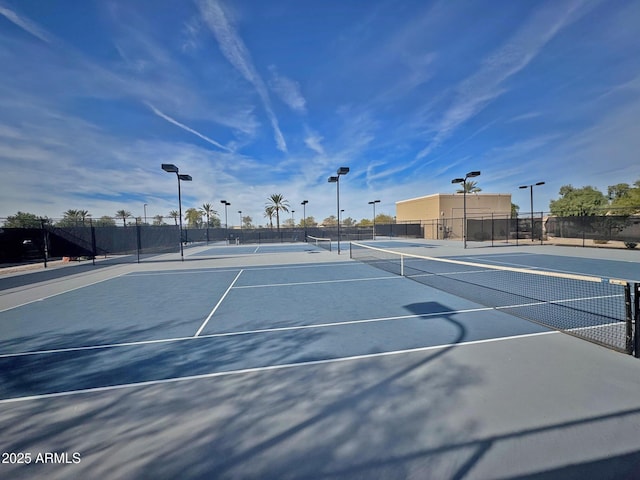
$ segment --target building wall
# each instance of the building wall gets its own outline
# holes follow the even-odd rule
[[[435,194],[427,196],[396,202],[396,222],[420,221],[424,227],[424,236],[428,239],[462,239],[463,231],[464,203],[464,194]],[[492,216],[509,216],[511,212],[511,194],[495,194],[473,193],[466,195],[466,206],[467,218],[479,218]]]

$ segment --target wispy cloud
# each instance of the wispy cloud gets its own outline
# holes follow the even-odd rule
[[[312,131],[309,127],[306,127],[306,133],[304,141],[308,148],[309,148],[315,152],[320,155],[324,155],[325,151],[322,144],[323,137],[316,132]]]
[[[217,147],[226,151],[230,151],[230,149],[216,141],[187,126],[170,117],[159,110],[151,104],[147,104],[153,113],[171,123],[179,127],[188,132],[193,134],[211,144]]]
[[[459,84],[453,103],[437,126],[434,138],[429,145],[418,153],[417,158],[424,158],[450,136],[457,127],[476,115],[490,103],[507,91],[505,81],[525,68],[558,32],[581,16],[588,9],[593,8],[593,3],[583,9],[583,1],[575,1],[568,4],[555,2],[539,10],[506,42],[484,61],[482,67],[474,74]]]
[[[205,22],[216,38],[223,55],[246,80],[253,85],[262,101],[263,106],[272,126],[277,147],[282,151],[287,151],[287,146],[279,126],[278,120],[273,110],[268,92],[265,83],[254,67],[250,52],[230,22],[221,4],[215,0],[201,0],[197,2]]]
[[[286,77],[286,76],[279,74],[276,67],[272,65],[269,69],[271,76],[269,84],[271,88],[285,104],[291,108],[292,110],[302,114],[306,113],[306,101],[301,92],[299,83]]]
[[[0,15],[2,15],[10,21],[32,35],[47,43],[51,43],[52,39],[49,34],[42,29],[34,22],[1,5],[0,6]]]

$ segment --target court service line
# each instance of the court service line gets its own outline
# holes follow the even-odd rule
[[[186,337],[178,337],[162,339],[144,340],[111,344],[92,345],[79,347],[70,347],[55,349],[0,354],[0,358],[5,358],[49,354],[75,352],[90,350],[97,350],[122,347],[138,346],[185,341],[191,341],[203,339],[239,336],[245,335],[311,329],[328,328],[346,326],[350,325],[419,318],[469,313],[494,310],[490,307],[479,307],[467,309],[398,316],[383,317],[317,324],[291,326],[218,333],[203,335],[196,337],[192,336]]]
[[[207,324],[221,304],[236,282],[244,270],[240,270],[232,282],[218,302],[200,327],[194,336],[194,337],[198,337]]]
[[[90,388],[4,399],[0,399],[0,404],[5,404],[44,399],[48,399],[94,393],[114,391],[132,388],[141,388],[151,386],[161,385],[231,376],[282,370],[300,367],[323,365],[362,360],[438,350],[456,347],[461,347],[527,338],[560,333],[555,331],[547,331],[534,333],[448,344],[382,352],[344,357],[299,362],[218,372],[155,380],[137,382],[99,387]]]

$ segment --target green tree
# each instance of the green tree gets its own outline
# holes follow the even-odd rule
[[[122,219],[124,227],[126,227],[126,220],[127,218],[131,218],[132,216],[131,212],[127,211],[123,209],[116,212],[116,216],[117,218]]]
[[[316,222],[314,217],[313,216],[309,216],[305,218],[307,219],[300,219],[298,226],[303,227],[306,225],[306,227],[315,227],[317,226],[317,222]]]
[[[252,217],[250,216],[242,216],[242,227],[245,228],[254,228],[254,226],[252,223]]]
[[[640,213],[640,180],[637,180],[633,186],[623,183],[608,187],[608,196],[611,202],[610,204],[611,212],[625,215],[631,214]]]
[[[18,211],[15,215],[9,216],[6,219],[4,223],[4,228],[37,228],[41,226],[41,222],[40,217],[34,214]]]
[[[330,215],[330,216],[324,219],[322,223],[322,225],[327,226],[337,226],[338,223],[335,215]]]
[[[106,216],[101,216],[94,224],[95,226],[100,227],[105,227],[116,226],[116,222],[115,221],[112,217]]]
[[[284,198],[282,194],[272,194],[268,199],[268,204],[266,205],[272,207],[276,217],[277,229],[279,232],[280,228],[280,212],[289,212],[289,205],[288,201]]]
[[[180,215],[178,211],[173,210],[169,212],[169,217],[173,219],[174,219],[175,224],[177,227]]]
[[[165,225],[164,221],[164,217],[161,215],[155,215],[154,217],[153,224],[154,226],[158,226]]]
[[[552,214],[558,216],[568,216],[591,215],[598,213],[603,213],[608,204],[607,198],[603,193],[593,186],[586,186],[578,189],[570,185],[565,185],[560,188],[560,199],[550,201],[550,209]]]
[[[481,191],[482,190],[481,188],[477,186],[477,182],[475,181],[469,181],[467,182],[462,184],[463,188],[457,190],[456,193],[464,193],[466,190],[466,193],[477,193]]]
[[[202,212],[194,208],[190,208],[185,211],[185,219],[187,222],[188,227],[193,228],[199,228],[202,223]]]
[[[373,222],[369,219],[363,219],[365,218],[361,219],[358,225],[362,227],[368,227],[373,225]]]
[[[520,208],[517,204],[511,203],[511,217],[513,218],[517,218]]]
[[[57,225],[62,226],[76,226],[80,225],[84,226],[87,218],[91,216],[87,210],[80,210],[70,209],[63,213],[63,217]]]
[[[389,215],[380,213],[382,214],[380,214],[376,215],[375,219],[375,223],[378,224],[394,224],[395,222],[395,218]]]
[[[347,217],[342,219],[342,225],[347,226],[352,226],[356,225],[356,221],[352,218],[351,217]]]

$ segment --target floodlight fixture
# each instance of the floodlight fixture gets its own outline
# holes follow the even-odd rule
[[[546,182],[542,181],[534,184],[529,185],[525,185],[519,186],[519,189],[525,189],[529,188],[530,190],[530,203],[531,225],[531,237],[532,243],[534,240],[534,233],[533,235],[534,227],[534,221],[533,214],[534,216],[533,207],[533,187],[536,186],[540,186],[546,184],[544,183]],[[542,237],[542,231],[541,233],[541,239]]]
[[[179,171],[177,166],[173,164],[163,164],[161,165],[162,169],[166,172],[173,173],[178,173],[178,171]]]
[[[341,209],[340,211],[339,192],[339,178],[341,175],[345,175],[350,171],[349,167],[339,167],[336,176],[331,176],[327,179],[329,183],[336,183],[337,188],[336,193],[337,191],[337,207],[338,229],[338,244],[337,242],[338,250],[338,254],[340,254],[340,238],[341,234],[340,229],[340,217]]]
[[[180,248],[181,260],[184,261],[183,244],[182,234],[183,230],[182,223],[181,196],[181,181],[192,181],[192,176],[185,174],[179,174],[179,169],[176,165],[172,164],[161,164],[161,168],[166,172],[171,173],[175,173],[178,181],[178,188],[179,210],[179,222]]]
[[[467,233],[466,202],[467,184],[466,179],[476,177],[481,175],[481,171],[471,171],[466,174],[464,178],[455,178],[451,180],[452,184],[462,183],[463,185],[462,194],[463,192],[463,243],[465,250],[467,247]]]

